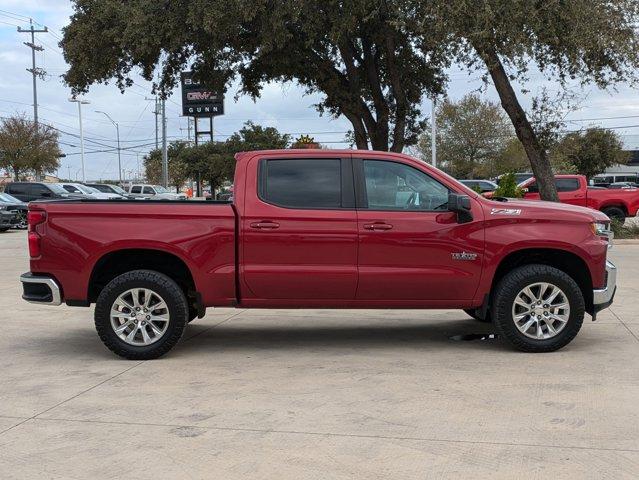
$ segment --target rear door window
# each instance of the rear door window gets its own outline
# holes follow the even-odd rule
[[[11,194],[14,195],[27,195],[28,193],[28,189],[29,185],[27,184],[13,183],[7,186],[5,190],[6,192]]]
[[[146,186],[148,187],[144,187],[143,192],[143,194],[155,194],[154,188]]]
[[[131,193],[136,194],[140,194],[141,192],[141,186],[133,186],[131,189]]]
[[[265,160],[260,165],[260,198],[269,203],[283,207],[305,209],[336,209],[342,207],[342,168],[340,159],[287,159],[285,160]]]
[[[575,178],[561,178],[555,180],[557,191],[560,192],[569,192],[579,190],[579,180]]]

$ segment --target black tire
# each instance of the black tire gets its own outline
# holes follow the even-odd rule
[[[0,227],[0,232],[4,232],[8,231],[10,227],[2,227],[1,229]]]
[[[493,297],[493,322],[499,335],[515,348],[521,351],[538,353],[555,351],[569,344],[575,337],[581,328],[585,312],[585,307],[583,295],[577,283],[566,273],[553,267],[537,264],[531,264],[514,269],[501,280],[495,290]],[[547,282],[559,287],[565,295],[570,308],[570,313],[565,327],[554,336],[547,339],[533,339],[523,334],[517,327],[513,318],[513,305],[517,296],[522,289],[537,282]]]
[[[612,220],[618,220],[623,224],[625,221],[626,215],[623,209],[619,207],[607,207],[601,210],[606,215]]]
[[[105,345],[113,352],[122,357],[133,360],[148,360],[160,357],[173,348],[181,338],[188,319],[189,308],[184,293],[177,283],[167,276],[161,273],[149,270],[134,270],[121,275],[112,280],[101,292],[96,302],[95,315],[95,324],[98,334]],[[165,332],[159,339],[150,345],[138,346],[127,343],[118,336],[111,325],[111,308],[119,295],[132,288],[147,288],[160,295],[167,305],[170,320]]]
[[[464,309],[464,312],[474,319],[480,322],[485,323],[492,323],[492,319],[490,315],[490,312],[487,312],[486,317],[482,318],[479,313],[479,309]]]

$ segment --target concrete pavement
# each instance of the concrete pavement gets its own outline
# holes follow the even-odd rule
[[[620,265],[620,286],[615,305],[594,323],[587,321],[577,339],[561,352],[538,355],[514,352],[497,341],[450,341],[452,335],[490,332],[492,327],[472,321],[461,311],[210,310],[206,317],[190,325],[181,344],[162,360],[134,363],[117,358],[103,347],[93,328],[92,309],[36,306],[21,302],[18,275],[28,269],[25,232],[0,233],[0,308],[4,313],[0,350],[0,478],[255,479],[449,478],[632,479],[639,478],[639,318],[634,314],[639,296],[639,245],[615,246],[610,257]]]

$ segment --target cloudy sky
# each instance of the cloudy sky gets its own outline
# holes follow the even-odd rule
[[[67,157],[62,159],[59,176],[75,178],[80,173],[80,148],[77,104],[68,102],[69,91],[59,79],[67,67],[57,44],[61,36],[61,28],[68,23],[72,10],[72,2],[65,0],[0,0],[0,117],[21,113],[33,117],[31,76],[25,69],[31,67],[31,50],[21,43],[30,40],[28,34],[17,32],[17,26],[28,27],[30,17],[38,28],[46,24],[50,33],[36,34],[36,42],[45,48],[36,54],[37,66],[46,69],[46,79],[38,81],[39,119],[63,131],[61,136],[62,148]],[[120,138],[123,146],[122,167],[128,175],[136,170],[144,154],[155,145],[155,131],[154,102],[145,99],[151,97],[151,86],[141,78],[134,78],[136,84],[123,95],[115,85],[97,85],[84,97],[91,103],[83,106],[83,122],[85,138],[85,155],[87,179],[117,178],[116,132],[112,124],[95,110],[105,111],[120,124]],[[234,103],[233,98],[234,88],[227,95],[224,115],[215,119],[215,133],[220,140],[237,130],[248,120],[296,135],[309,133],[328,147],[338,148],[348,146],[343,140],[351,125],[344,119],[321,118],[312,106],[318,97],[305,96],[301,89],[292,84],[267,86],[257,103],[245,97]],[[595,125],[614,129],[622,138],[629,149],[639,148],[639,91],[621,84],[616,91],[605,92],[592,87],[572,90],[577,94],[579,109],[567,114],[569,130]],[[181,116],[179,92],[177,90],[166,103],[168,140],[187,138],[187,119]],[[453,100],[482,87],[478,74],[468,74],[457,69],[451,69],[448,94]],[[526,87],[534,95],[543,87],[556,92],[559,86],[535,72]],[[491,100],[497,99],[494,89],[490,86],[480,93]],[[530,98],[520,94],[524,105],[529,106]],[[425,101],[424,112],[430,112],[430,103]]]

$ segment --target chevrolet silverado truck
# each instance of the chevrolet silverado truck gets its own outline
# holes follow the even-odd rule
[[[602,212],[612,219],[623,222],[628,217],[635,217],[639,210],[639,189],[610,189],[588,186],[586,177],[582,175],[555,175],[555,182],[559,198],[562,203],[588,207]],[[540,197],[535,178],[531,178],[521,183],[520,187],[524,189],[524,199],[538,200]]]
[[[462,309],[479,321],[492,321],[501,338],[520,351],[549,353],[566,345],[578,334],[586,312],[593,317],[612,302],[616,288],[616,267],[606,259],[611,240],[608,217],[598,211],[572,205],[520,200],[487,200],[439,170],[406,155],[386,152],[339,150],[280,150],[239,153],[236,157],[233,201],[164,201],[152,202],[73,199],[32,202],[28,213],[30,272],[21,275],[24,300],[47,305],[95,306],[94,321],[101,340],[112,352],[129,359],[158,358],[176,345],[189,321],[204,316],[206,307],[275,308]]]

